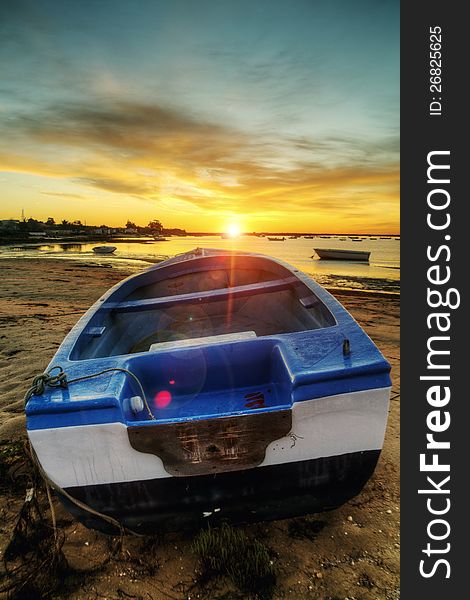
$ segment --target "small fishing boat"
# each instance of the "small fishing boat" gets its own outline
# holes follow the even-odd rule
[[[383,444],[390,394],[389,365],[375,345],[341,304],[311,278],[284,262],[260,254],[210,249],[198,249],[166,260],[120,282],[97,301],[69,332],[44,375],[36,379],[26,398],[27,429],[33,450],[46,477],[69,511],[87,526],[114,533],[117,523],[130,530],[143,533],[189,528],[208,523],[261,521],[333,509],[358,494],[373,472]]]
[[[362,251],[342,249],[332,249],[314,248],[314,250],[320,259],[338,260],[361,261],[368,261],[371,253],[370,251]]]
[[[114,253],[117,248],[114,246],[98,246],[92,248],[93,252],[97,254],[109,254]]]
[[[268,240],[271,241],[285,241],[286,238],[284,237],[268,237]]]
[[[153,236],[154,241],[160,242],[165,241],[169,241],[164,236],[156,235]]]

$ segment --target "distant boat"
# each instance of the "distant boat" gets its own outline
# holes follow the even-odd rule
[[[316,236],[312,235],[313,236],[304,236],[304,239],[315,239]]]
[[[385,240],[391,239],[391,237],[381,237],[378,239]]]
[[[364,240],[361,238],[352,238],[351,241],[354,242],[361,242]]]
[[[98,247],[93,247],[93,252],[97,254],[109,254],[114,253],[117,248],[114,246],[96,246]]]
[[[332,236],[324,235],[323,235],[318,236],[322,239],[330,239],[331,237]]]
[[[289,239],[296,239],[300,237],[301,236],[295,235],[291,236],[289,236]]]
[[[271,241],[285,241],[286,238],[284,237],[279,238],[275,237],[268,237],[268,240]]]
[[[153,237],[155,242],[156,241],[168,241],[167,238],[164,237],[159,235],[155,235]]]
[[[322,259],[339,260],[363,261],[369,262],[370,251],[342,250],[344,249],[326,249],[314,248],[314,250],[318,256]]]

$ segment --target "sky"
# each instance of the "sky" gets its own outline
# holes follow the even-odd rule
[[[142,225],[157,218],[167,227],[181,227],[191,231],[222,231],[234,223],[244,231],[399,232],[399,0],[56,0],[6,0],[0,2],[0,219],[20,218],[23,208],[26,217],[75,220],[98,225],[123,226],[128,219]]]

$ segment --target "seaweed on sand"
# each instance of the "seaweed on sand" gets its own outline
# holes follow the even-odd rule
[[[0,592],[6,592],[11,600],[25,600],[33,598],[40,600],[48,598],[58,587],[64,573],[69,569],[62,551],[64,537],[53,526],[49,525],[42,512],[36,494],[36,488],[32,487],[27,490],[26,497],[17,519],[12,535],[4,553],[3,560],[4,572],[1,576],[2,581]]]
[[[241,530],[223,524],[220,528],[203,530],[197,535],[192,544],[192,550],[198,557],[200,561],[204,579],[208,580],[212,577],[227,577],[238,589],[254,598],[267,599],[272,597],[276,580],[276,571],[268,549],[265,545],[255,539],[251,539]]]

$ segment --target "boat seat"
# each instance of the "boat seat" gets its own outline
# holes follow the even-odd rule
[[[153,352],[156,351],[164,351],[182,347],[205,346],[209,344],[225,343],[229,342],[240,341],[256,338],[257,336],[253,330],[233,333],[207,336],[197,338],[176,340],[154,343],[150,346],[149,350]]]
[[[281,279],[259,283],[193,293],[168,296],[148,299],[127,301],[116,303],[109,302],[102,305],[102,309],[117,312],[137,312],[149,310],[165,309],[175,305],[192,304],[197,304],[203,302],[214,302],[231,298],[255,295],[285,290],[301,283],[295,276]]]

